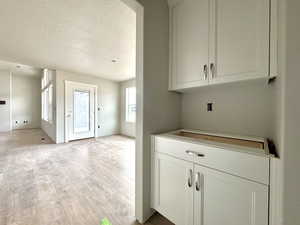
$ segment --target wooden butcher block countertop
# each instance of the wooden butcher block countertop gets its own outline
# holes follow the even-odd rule
[[[223,134],[215,133],[210,133],[197,130],[192,130],[182,129],[162,134],[158,134],[158,136],[162,136],[167,137],[174,139],[178,139],[184,141],[192,142],[206,145],[225,149],[243,152],[253,154],[257,154],[263,156],[269,156],[270,154],[267,142],[267,139],[258,137],[250,137],[234,135]]]
[[[184,137],[188,137],[197,139],[210,141],[228,144],[235,145],[237,145],[252,148],[264,149],[264,142],[249,140],[241,139],[237,138],[227,137],[217,136],[204,134],[187,132],[188,131],[179,131],[176,135]]]

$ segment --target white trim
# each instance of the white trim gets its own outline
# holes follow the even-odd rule
[[[63,114],[64,118],[63,116],[64,120],[64,140],[65,138],[64,142],[67,143],[69,142],[68,133],[67,131],[68,125],[66,118],[66,113],[67,97],[68,81],[65,81],[64,84],[64,110]]]
[[[136,86],[137,98],[136,131],[136,154],[135,191],[135,217],[139,222],[144,223],[151,215],[151,213],[146,213],[145,207],[144,178],[144,164],[143,143],[144,133],[143,126],[143,110],[144,101],[143,103],[144,95],[144,88],[143,84],[144,80],[144,21],[144,7],[135,0],[130,0],[131,2],[135,2],[136,20]]]
[[[65,143],[69,142],[68,127],[68,123],[66,117],[67,96],[68,85],[79,85],[91,88],[94,88],[94,129],[94,137],[96,138],[98,135],[98,94],[98,87],[99,86],[86,83],[77,82],[65,80],[64,91],[65,98],[64,101],[64,139]]]
[[[65,84],[69,84],[78,85],[89,87],[97,88],[99,86],[87,83],[79,82],[65,80]]]
[[[9,80],[10,84],[8,85],[10,85],[9,90],[9,108],[10,106],[9,113],[9,129],[10,131],[13,130],[12,119],[13,121],[13,115],[12,117],[13,113],[12,114],[13,109],[12,104],[13,104],[12,97],[12,73],[10,70],[9,75]]]
[[[143,223],[152,215],[149,213],[145,214],[145,206],[144,179],[144,162],[143,145],[144,131],[143,124],[144,88],[143,81],[144,83],[144,9],[140,4],[136,11],[137,25],[136,34],[137,38],[136,43],[136,85],[137,97],[136,132],[136,164],[135,191],[136,189],[135,198],[135,214],[136,218],[139,222]]]
[[[136,0],[120,0],[136,12],[136,80],[137,102],[136,127],[136,157],[135,188],[135,217],[140,223],[144,223],[152,214],[152,212],[149,208],[145,209],[145,203],[144,199],[145,197],[143,176],[144,178],[144,171],[143,138],[144,138],[143,131],[143,98],[144,98],[143,94],[144,86],[143,88],[144,76],[144,19],[144,7]]]
[[[283,184],[282,163],[282,159],[271,157],[270,160],[270,188],[269,193],[270,191],[269,198],[269,224],[272,225],[283,225],[282,216],[282,194]]]
[[[97,87],[93,87],[95,88],[95,92],[93,93],[95,94],[94,99],[95,106],[93,107],[95,107],[94,110],[94,126],[95,138],[98,137],[98,111],[99,113],[98,108],[98,86],[95,86]]]

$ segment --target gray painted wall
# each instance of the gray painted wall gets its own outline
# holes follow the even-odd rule
[[[300,7],[300,1],[294,0],[286,0],[286,44],[286,71],[284,83],[284,158],[284,203],[283,207],[284,217],[283,225],[296,225],[300,224],[300,196],[299,192],[300,188],[300,178],[299,174],[300,170],[300,151],[299,146],[300,134],[299,130],[300,126],[300,106],[299,99],[300,93],[299,89],[300,81],[299,67],[300,55],[300,32],[299,28],[300,14],[299,15]]]
[[[132,80],[125,81],[120,83],[120,132],[121,134],[133,137],[137,136],[136,135],[136,123],[128,122],[126,122],[126,88],[130,87],[134,87],[136,86],[136,82],[135,79],[130,79]]]
[[[138,180],[137,185],[141,183],[143,191],[143,205],[137,205],[137,210],[142,211],[143,219],[147,218],[152,212],[150,208],[150,198],[151,154],[150,135],[154,133],[167,131],[177,129],[180,125],[180,94],[168,92],[168,69],[169,61],[168,56],[169,52],[169,10],[166,0],[138,0],[144,7],[144,66],[143,89],[143,104],[142,108],[143,112],[143,145],[142,156],[143,162],[141,167],[139,164],[139,158],[137,158],[137,167],[143,169],[142,181]],[[139,84],[139,78],[137,78],[137,87]],[[140,193],[135,193],[140,197]]]
[[[98,107],[101,107],[101,109],[98,113],[98,124],[100,127],[98,130],[98,136],[106,136],[120,133],[119,132],[119,103],[120,99],[119,94],[119,83],[100,78],[92,76],[56,70],[56,142],[60,143],[64,142],[64,114],[65,86],[65,80],[90,84],[97,85],[98,87]]]
[[[273,138],[273,124],[275,108],[274,99],[275,91],[273,85],[267,85],[266,81],[251,81],[247,82],[211,86],[209,87],[204,87],[197,91],[190,93],[186,93],[182,95],[182,121],[181,126],[184,128],[198,129],[206,131],[237,134],[241,135],[258,136]],[[207,102],[213,102],[213,111],[208,113],[207,109]]]
[[[12,74],[12,125],[13,129],[20,129],[41,128],[41,80],[40,78],[24,76],[25,75],[16,75]],[[24,120],[26,120],[29,122],[24,124]]]
[[[4,105],[0,105],[0,132],[6,132],[11,130],[11,73],[8,71],[0,71],[0,100],[5,101],[6,101],[6,104]]]

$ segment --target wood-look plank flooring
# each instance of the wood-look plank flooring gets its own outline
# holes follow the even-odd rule
[[[138,225],[134,218],[134,186],[135,144],[133,139],[120,136],[115,136],[77,141],[64,144],[53,144],[40,128],[30,130],[21,130],[0,134],[0,225],[99,225],[101,220],[106,217],[115,225]],[[150,225],[170,225],[171,223],[159,215],[155,215],[145,224]]]

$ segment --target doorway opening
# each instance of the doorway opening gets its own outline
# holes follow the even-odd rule
[[[65,142],[82,139],[97,137],[97,110],[98,106],[97,103],[97,86],[88,84],[70,81],[65,81]]]
[[[39,121],[40,132],[27,137],[18,136],[19,139],[30,141],[35,140],[43,134],[48,136],[53,142],[60,145],[42,146],[31,143],[22,156],[27,169],[35,166],[35,162],[40,162],[34,169],[40,177],[45,176],[55,183],[55,187],[49,184],[49,193],[41,193],[48,197],[41,200],[43,204],[32,202],[32,207],[49,206],[49,200],[55,204],[57,195],[51,193],[67,194],[66,209],[71,205],[75,204],[79,208],[88,201],[92,209],[93,215],[85,214],[85,208],[79,210],[86,218],[91,220],[97,225],[102,216],[113,217],[117,215],[115,224],[124,224],[119,221],[127,218],[123,211],[129,200],[131,204],[135,205],[135,217],[142,223],[149,215],[144,208],[149,204],[144,202],[143,185],[143,116],[143,7],[135,0],[117,0],[98,6],[107,1],[93,1],[93,4],[87,4],[83,7],[77,1],[69,1],[72,6],[57,2],[42,3],[37,1],[17,7],[15,1],[5,1],[6,12],[16,12],[2,14],[2,21],[21,21],[13,26],[5,26],[7,37],[1,40],[2,53],[1,58],[11,60],[18,63],[24,63],[40,68],[40,76],[48,73],[47,79],[36,82],[39,107],[38,114],[33,116]],[[119,82],[134,77],[130,75],[136,76],[136,94],[131,94],[136,96],[136,106],[127,97],[126,110],[126,122],[135,127],[136,141],[132,139],[136,148],[129,155],[125,151],[120,137],[112,139],[106,137],[117,130],[119,119],[119,111],[111,104],[119,101],[120,96],[114,93],[119,91]],[[129,30],[126,25],[134,25],[137,31],[127,36],[135,38],[136,42],[132,43],[135,59],[134,63],[129,62],[128,51],[122,47],[127,35],[122,33]],[[70,93],[65,95],[65,82],[70,80],[97,85],[98,89],[82,87],[76,88]],[[127,23],[123,25],[112,25],[112,21],[121,24],[128,15],[117,2],[123,2],[136,13],[136,23]],[[130,200],[127,194],[128,182],[128,170],[129,164],[133,178]],[[27,182],[32,169],[28,169],[27,173],[19,174],[23,178],[18,180],[18,185],[21,189],[24,185],[20,182]],[[28,126],[27,119],[15,117],[15,127],[24,126]],[[66,141],[98,136],[102,138],[96,139],[83,140],[76,143],[63,143]],[[73,221],[74,216],[69,209],[70,215],[60,215],[62,219]],[[14,167],[18,172],[23,166],[20,154],[18,155],[18,167]],[[5,109],[10,107],[9,100],[0,98]],[[27,12],[31,20],[24,26],[22,16],[26,18]],[[129,65],[133,65],[127,74],[121,70]],[[6,75],[8,83],[2,84],[9,87],[10,69]],[[98,207],[100,199],[107,207]],[[53,12],[57,12],[56,21],[51,17]],[[47,210],[48,213],[59,206],[55,205]],[[38,9],[39,13],[32,14],[32,8]],[[21,16],[14,19],[10,19],[11,14]],[[29,219],[34,220],[36,215],[30,215]],[[8,135],[8,140],[16,137]],[[28,162],[26,156],[32,156]],[[9,170],[10,174],[14,174],[14,170]],[[65,33],[64,28],[71,28]],[[7,123],[9,130],[12,123]],[[103,80],[110,77],[112,81]],[[77,195],[86,191],[83,196]],[[118,35],[112,35],[115,30]],[[7,118],[12,117],[7,112]],[[113,203],[121,208],[114,207]],[[84,115],[78,119],[79,114]],[[11,145],[6,147],[11,150]],[[27,103],[26,108],[31,107]],[[115,204],[118,200],[121,204]],[[8,175],[3,177],[13,177]]]

